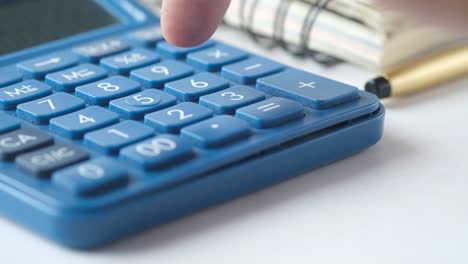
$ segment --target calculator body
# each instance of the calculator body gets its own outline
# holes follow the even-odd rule
[[[159,225],[283,181],[355,154],[377,143],[383,134],[384,108],[373,95],[343,86],[347,93],[331,99],[312,101],[302,95],[300,90],[295,94],[281,86],[285,79],[295,83],[298,89],[315,89],[322,84],[339,86],[344,85],[273,62],[242,50],[243,57],[220,65],[206,60],[200,52],[220,46],[221,50],[212,50],[215,57],[227,50],[235,54],[234,47],[212,40],[208,46],[190,50],[180,50],[164,47],[161,39],[148,44],[143,33],[141,39],[132,34],[148,27],[158,27],[159,19],[137,2],[124,0],[94,1],[66,1],[72,5],[88,5],[85,9],[74,7],[76,12],[97,12],[89,17],[100,17],[98,25],[92,24],[76,26],[72,35],[62,28],[68,24],[58,25],[57,33],[48,40],[31,40],[28,47],[6,46],[0,56],[0,92],[15,93],[23,99],[33,86],[21,86],[23,90],[13,89],[14,85],[33,80],[52,87],[50,92],[19,103],[0,98],[1,112],[6,127],[0,134],[0,212],[5,217],[51,240],[68,247],[83,249],[99,247]],[[118,115],[119,120],[80,134],[66,126],[66,116],[92,107],[103,108]],[[204,106],[212,111],[210,117],[179,129],[153,121],[153,111],[182,118],[193,114],[176,108],[183,103]],[[189,65],[192,73],[160,83],[148,82],[140,69],[166,61]],[[115,148],[100,144],[102,136],[94,132],[124,123],[137,134],[148,128],[155,129],[135,141]],[[87,93],[88,86],[93,84],[111,93],[113,85],[98,83],[117,76],[138,82],[141,86],[110,100]],[[54,79],[56,74],[81,65],[104,68],[105,74],[76,84],[61,83]],[[171,103],[143,113],[137,107],[131,111],[121,106],[128,96],[137,103],[143,103],[147,97],[136,93],[149,90],[159,91],[158,100],[165,101],[166,92],[173,97]],[[20,129],[50,136],[42,144],[21,153],[2,149],[11,146],[13,134],[17,140],[26,140],[14,133]],[[228,83],[202,95],[184,90],[187,86],[176,82],[186,79],[195,88],[207,88],[209,80],[190,80],[191,76],[205,76],[208,71],[210,78],[221,78]],[[53,117],[36,112],[37,105],[31,108],[31,102],[37,102],[42,107],[59,108],[52,95],[78,106]],[[225,90],[231,87],[256,94],[261,93],[261,98],[234,109],[222,104],[220,99],[243,100],[245,95],[237,90]],[[230,66],[255,58],[250,65],[241,65],[245,71],[261,69],[268,64],[268,70],[257,76],[242,75]],[[51,169],[43,167],[64,158],[71,151],[62,146],[73,146],[73,154],[82,153],[74,161]],[[123,62],[130,64],[132,59],[150,56],[157,53],[158,59],[131,69],[121,67]],[[130,56],[105,65],[106,60],[130,50],[138,50],[145,56]],[[119,44],[112,39],[124,41],[128,47],[95,58],[99,52],[105,53]],[[78,58],[78,62],[53,68],[69,58],[62,54],[72,54]],[[79,114],[76,123],[92,122],[94,116]],[[101,43],[92,50],[79,55],[80,47],[90,47],[89,43]],[[82,68],[67,74],[75,74],[73,80],[86,77]],[[151,152],[152,160],[142,159],[137,150]],[[169,66],[152,66],[160,74],[165,75]],[[109,173],[113,178],[106,179],[104,171],[98,164],[107,164]],[[287,111],[276,115],[269,115],[284,106]],[[37,1],[56,6],[57,0]],[[122,130],[111,129],[115,136],[122,136]],[[301,80],[301,76],[317,78],[317,81]],[[77,178],[77,171],[87,175],[86,179]],[[86,163],[102,159],[106,159],[104,163]],[[44,67],[50,70],[41,72],[37,67]],[[61,54],[58,58],[47,54]],[[164,153],[164,159],[155,154]],[[41,167],[34,165],[39,159]],[[41,137],[34,133],[34,140]],[[174,149],[179,152],[166,154]],[[216,132],[205,132],[212,128]],[[220,95],[215,99],[211,94]]]

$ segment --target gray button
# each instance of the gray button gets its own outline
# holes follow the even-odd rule
[[[17,155],[43,147],[49,145],[53,143],[53,137],[50,135],[37,129],[27,128],[23,128],[0,136],[0,160],[2,161],[13,160]]]
[[[124,51],[129,49],[129,44],[122,39],[118,38],[112,38],[110,39],[106,39],[76,47],[72,50],[76,53],[83,57],[88,61],[95,62],[101,58],[107,56]]]
[[[54,171],[90,158],[87,152],[79,148],[66,144],[55,144],[55,145],[33,152],[21,155],[16,158],[16,162],[18,167],[23,170],[38,177],[47,177]]]

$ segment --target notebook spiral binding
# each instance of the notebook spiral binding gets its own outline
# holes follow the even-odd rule
[[[317,0],[311,5],[310,1],[300,0],[281,0],[275,13],[275,17],[273,25],[274,29],[272,38],[256,33],[252,28],[257,10],[258,4],[258,0],[240,0],[239,16],[240,26],[244,31],[248,33],[251,38],[256,42],[267,48],[280,47],[294,55],[301,58],[308,57],[325,66],[334,66],[342,62],[342,61],[332,56],[319,52],[310,49],[308,46],[314,27],[321,12],[325,10],[332,0]],[[293,2],[298,1],[309,4],[309,8],[302,24],[300,40],[300,45],[294,45],[286,42],[283,38],[286,20],[289,8]],[[251,9],[246,11],[247,1],[250,1]]]

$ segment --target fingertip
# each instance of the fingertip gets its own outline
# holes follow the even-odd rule
[[[162,22],[161,25],[162,30],[162,34],[165,40],[171,44],[180,47],[190,47],[199,45],[206,41],[214,32],[201,32],[197,32],[191,27],[187,27],[175,25],[171,24],[171,22]],[[166,19],[161,21],[167,21]]]
[[[161,26],[163,35],[168,42],[176,46],[185,47],[195,46],[201,44],[211,37],[220,23],[229,4],[230,0],[165,0],[163,4],[161,15]]]

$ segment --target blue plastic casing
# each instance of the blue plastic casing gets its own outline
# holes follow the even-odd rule
[[[49,124],[35,125],[24,120],[20,121],[22,128],[32,127],[51,132],[57,143],[73,144],[88,151],[91,159],[106,164],[118,163],[129,172],[128,179],[116,169],[106,172],[114,179],[119,179],[119,188],[100,195],[76,195],[95,191],[87,182],[69,182],[65,179],[39,179],[19,170],[13,162],[0,162],[0,211],[2,215],[53,241],[71,248],[88,249],[103,246],[109,243],[146,230],[172,220],[264,188],[357,153],[377,143],[382,136],[384,120],[384,109],[375,96],[359,90],[359,100],[320,110],[305,107],[300,119],[266,129],[252,126],[250,135],[235,143],[212,148],[194,147],[192,152],[181,148],[177,154],[185,161],[175,165],[148,171],[142,170],[126,159],[136,156],[130,149],[123,151],[123,157],[102,154],[106,152],[113,153],[115,149],[101,151],[102,146],[95,146],[96,135],[80,140],[82,135],[74,136],[65,131],[50,128]],[[0,57],[0,68],[11,69],[16,63],[53,52],[69,51],[79,45],[110,37],[120,37],[141,29],[159,24],[159,19],[135,1],[123,0],[95,0],[120,20],[120,24],[71,37]],[[152,119],[159,116],[150,114],[146,123],[142,115],[128,116],[119,112],[124,123],[133,122],[139,126],[145,124],[155,129],[155,133],[145,132],[140,140],[147,140],[157,134],[178,133],[179,129],[168,120],[159,123]],[[185,62],[186,54],[200,49],[182,50],[164,46],[158,51],[164,62],[170,59]],[[10,78],[0,76],[0,83],[3,87],[20,81],[16,75]],[[160,83],[154,84],[142,77],[132,78],[130,73],[130,78],[140,81],[147,90],[149,86],[164,88]],[[245,82],[250,89],[256,88],[249,76],[248,80],[230,81],[230,88]],[[3,132],[18,128],[17,120],[9,120]],[[9,109],[0,111],[2,115],[16,116],[16,111]],[[206,48],[219,43],[211,40]],[[238,131],[227,131],[233,135],[240,136]],[[194,69],[193,74],[202,73],[202,69]],[[251,54],[247,54],[262,61],[267,60]],[[70,175],[70,171],[64,170],[62,175]],[[221,72],[213,72],[217,77],[221,76]],[[183,141],[192,139],[191,133]],[[87,107],[93,101],[87,100]],[[124,121],[129,118],[137,121]],[[110,184],[104,181],[99,184]],[[168,138],[173,136],[161,135]],[[233,113],[232,109],[226,112]]]

